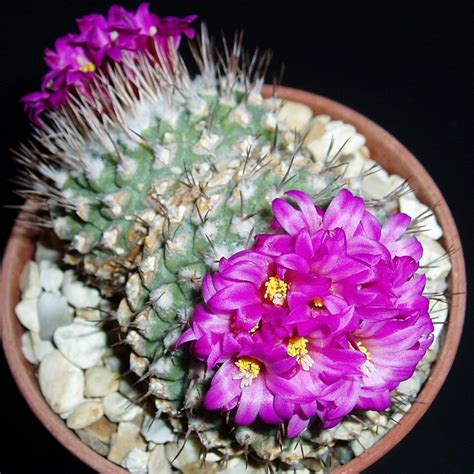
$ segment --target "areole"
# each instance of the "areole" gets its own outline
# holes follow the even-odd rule
[[[420,200],[433,209],[444,232],[444,247],[456,249],[451,256],[452,270],[449,280],[451,295],[450,319],[443,344],[430,378],[417,398],[424,403],[415,403],[398,425],[392,429],[379,441],[361,455],[333,472],[340,473],[357,473],[370,466],[397,444],[414,426],[431,404],[441,387],[451,367],[459,342],[463,326],[466,298],[465,292],[466,286],[465,270],[461,244],[453,218],[445,201],[436,185],[423,167],[406,148],[393,137],[377,125],[353,110],[326,98],[304,91],[282,87],[277,91],[281,98],[306,104],[317,114],[325,114],[353,125],[365,136],[373,159],[389,172],[410,180],[410,184]],[[57,415],[52,412],[39,390],[34,367],[24,359],[20,346],[20,338],[23,330],[14,313],[14,308],[19,299],[19,276],[22,268],[34,252],[35,233],[24,229],[17,224],[14,228],[5,253],[2,271],[1,291],[2,299],[0,308],[3,345],[7,359],[17,384],[31,408],[46,427],[63,445],[90,467],[100,472],[126,472],[100,456],[82,443]],[[268,85],[263,94],[270,95],[272,90]]]

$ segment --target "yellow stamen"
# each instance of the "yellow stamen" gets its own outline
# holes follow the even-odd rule
[[[260,372],[260,363],[255,359],[251,357],[242,357],[235,362],[235,364],[239,369],[241,373],[250,375],[252,379],[256,378]]]
[[[283,280],[277,277],[270,277],[265,284],[266,292],[265,290],[264,298],[270,300],[274,305],[281,306],[285,303],[289,285]]]
[[[260,330],[260,321],[258,321],[256,325],[249,331],[250,334],[254,334],[259,328]]]
[[[91,62],[88,63],[80,67],[80,71],[83,72],[95,72],[96,70],[96,65]]]
[[[361,341],[357,342],[358,349],[365,355],[367,360],[372,360],[372,355],[370,351],[363,345]]]
[[[293,357],[297,357],[298,364],[304,356],[308,354],[307,344],[308,340],[302,337],[293,337],[289,339],[287,350],[288,355]]]
[[[322,298],[318,297],[317,297],[313,299],[313,303],[316,308],[322,308],[324,307],[324,303]]]

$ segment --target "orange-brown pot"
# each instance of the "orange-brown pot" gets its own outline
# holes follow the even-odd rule
[[[445,201],[436,185],[423,167],[406,148],[382,128],[358,113],[332,100],[304,91],[281,87],[279,91],[279,97],[308,105],[317,114],[326,114],[354,125],[366,138],[371,157],[390,173],[394,173],[410,180],[410,184],[419,199],[433,210],[444,231],[444,247],[456,250],[451,256],[452,270],[449,279],[449,288],[452,295],[449,324],[439,355],[431,374],[417,399],[423,403],[416,403],[395,427],[375,444],[361,455],[333,472],[338,473],[358,473],[375,462],[396,445],[414,426],[430,406],[440,389],[451,367],[461,337],[466,303],[466,281],[463,254],[459,237],[453,218]],[[120,473],[126,472],[96,453],[84,444],[47,405],[40,391],[34,367],[22,355],[20,339],[24,330],[16,318],[14,309],[20,297],[19,280],[20,273],[26,262],[32,258],[34,251],[35,232],[23,230],[17,223],[13,230],[4,255],[1,283],[0,317],[4,351],[15,380],[32,410],[50,432],[68,449],[89,466],[99,472]],[[264,92],[271,93],[269,87]]]

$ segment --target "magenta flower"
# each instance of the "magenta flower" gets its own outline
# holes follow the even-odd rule
[[[383,409],[390,405],[390,391],[411,376],[430,344],[433,328],[428,312],[428,301],[422,294],[426,278],[418,273],[422,247],[414,237],[402,237],[410,222],[410,217],[398,213],[381,225],[367,209],[362,199],[343,189],[324,211],[314,205],[310,196],[300,191],[287,192],[288,199],[274,199],[272,206],[275,219],[271,234],[257,236],[254,246],[220,262],[219,271],[203,279],[203,304],[196,307],[190,328],[183,333],[176,346],[192,341],[191,353],[212,369],[220,364],[204,402],[207,409],[236,410],[236,423],[249,424],[259,417],[270,424],[288,421],[288,437],[295,437],[316,417],[327,427],[335,426],[353,409]]]
[[[34,124],[41,125],[40,117],[43,112],[52,109],[56,109],[68,101],[71,94],[89,94],[97,70],[106,71],[105,64],[122,61],[124,52],[133,53],[147,50],[153,53],[156,47],[160,48],[167,54],[168,41],[172,41],[177,47],[183,34],[190,38],[194,36],[195,32],[191,24],[197,17],[194,15],[183,18],[169,17],[161,18],[150,12],[148,4],[142,3],[134,13],[114,4],[110,9],[106,17],[98,14],[87,15],[77,20],[79,32],[69,34],[56,40],[54,50],[49,49],[45,50],[45,61],[51,70],[42,78],[42,91],[26,95],[22,99],[25,108]]]

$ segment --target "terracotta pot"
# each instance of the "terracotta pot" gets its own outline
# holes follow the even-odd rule
[[[333,472],[338,473],[357,473],[371,465],[396,445],[413,427],[426,411],[439,391],[451,367],[460,339],[465,311],[466,289],[465,269],[461,244],[453,218],[441,193],[427,172],[408,150],[383,129],[360,114],[336,102],[314,94],[293,89],[281,87],[278,94],[283,98],[306,104],[317,114],[326,114],[354,125],[366,138],[373,159],[380,163],[387,171],[410,179],[411,186],[420,200],[434,210],[437,218],[444,231],[444,247],[457,250],[451,255],[452,269],[449,279],[449,288],[452,294],[449,325],[437,361],[425,386],[417,398],[424,403],[415,403],[398,425],[388,432],[383,438],[361,455]],[[24,330],[15,316],[14,308],[20,297],[19,276],[24,264],[33,256],[35,234],[31,231],[26,231],[17,224],[14,228],[4,256],[1,286],[1,312],[3,347],[13,375],[23,395],[33,411],[51,433],[68,449],[92,468],[100,472],[121,473],[126,472],[108,461],[86,446],[48,406],[40,392],[34,368],[21,354],[20,338]],[[268,95],[271,91],[268,87],[265,91]]]

